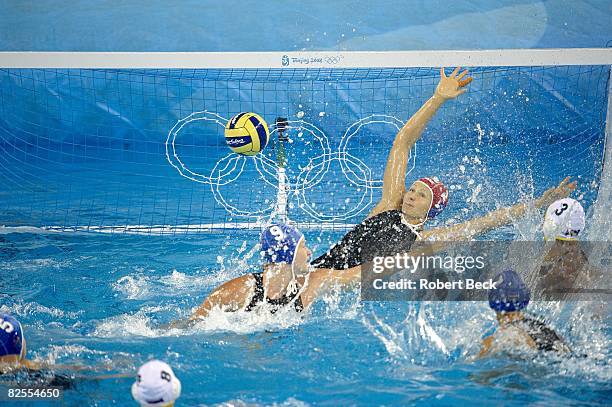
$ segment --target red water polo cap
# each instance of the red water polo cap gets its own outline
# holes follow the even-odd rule
[[[448,200],[448,190],[440,180],[436,177],[425,177],[420,179],[416,182],[420,182],[426,185],[432,194],[432,199],[428,213],[428,218],[433,218],[439,214],[446,207]]]

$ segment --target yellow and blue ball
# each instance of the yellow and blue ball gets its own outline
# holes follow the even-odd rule
[[[261,116],[251,112],[243,112],[232,117],[228,122],[225,128],[225,139],[227,144],[232,151],[238,154],[249,156],[255,155],[264,149],[269,140],[269,130],[267,124]]]

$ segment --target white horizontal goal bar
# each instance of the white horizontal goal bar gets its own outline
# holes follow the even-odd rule
[[[311,52],[0,52],[0,68],[128,68],[135,69],[144,68],[151,69],[178,68],[193,69],[256,68],[270,69],[275,68],[386,68],[458,66],[472,67],[501,66],[542,66],[565,65],[612,65],[612,48],[570,48],[566,49],[513,49],[444,51],[335,52],[331,51]]]
[[[161,235],[185,234],[240,229],[250,229],[258,231],[266,225],[255,221],[253,222],[238,222],[195,224],[173,225],[102,225],[98,226],[90,225],[64,226],[43,226],[39,227],[31,226],[4,226],[0,225],[0,234],[17,233],[78,232],[91,232],[111,234]],[[302,230],[311,230],[344,231],[352,229],[356,224],[316,222],[298,222],[294,224]]]

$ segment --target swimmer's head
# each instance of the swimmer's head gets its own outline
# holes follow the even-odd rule
[[[26,349],[25,338],[23,332],[22,326],[16,319],[9,315],[5,314],[0,314],[0,359],[11,359],[19,361],[25,359]]]
[[[579,202],[571,198],[564,198],[556,201],[547,208],[543,228],[544,236],[546,240],[577,240],[580,233],[585,227],[585,215],[584,210]]]
[[[528,288],[517,273],[513,270],[507,270],[496,275],[493,281],[497,287],[488,291],[489,306],[498,313],[513,312],[519,311],[523,309],[528,305],[530,298],[530,293]]]
[[[263,231],[260,238],[261,254],[265,263],[270,264],[274,264],[285,263],[290,265],[294,265],[296,270],[300,270],[307,266],[311,253],[307,246],[303,235],[296,227],[286,224],[272,224]]]
[[[146,363],[139,368],[136,381],[131,388],[133,398],[142,406],[153,407],[164,407],[173,406],[176,399],[180,396],[181,390],[181,383],[174,373],[170,366],[163,362],[158,360],[153,360]]]
[[[430,178],[421,178],[413,183],[404,195],[402,205],[402,211],[406,217],[416,223],[422,223],[437,216],[446,207],[448,200],[448,191],[442,182],[436,177]]]

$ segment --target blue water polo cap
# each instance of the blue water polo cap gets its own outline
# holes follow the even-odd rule
[[[5,314],[0,314],[0,356],[18,355],[18,356],[22,357],[23,341],[23,334],[21,324],[16,319],[9,315]]]
[[[284,263],[292,264],[294,259],[297,246],[304,235],[296,228],[287,224],[273,224],[265,228],[260,237],[261,253],[263,258],[266,263]]]
[[[524,308],[528,305],[530,298],[530,293],[528,288],[517,273],[513,270],[507,270],[495,276],[494,281],[496,288],[489,290],[489,306],[494,310],[498,312],[511,312],[518,311]]]

